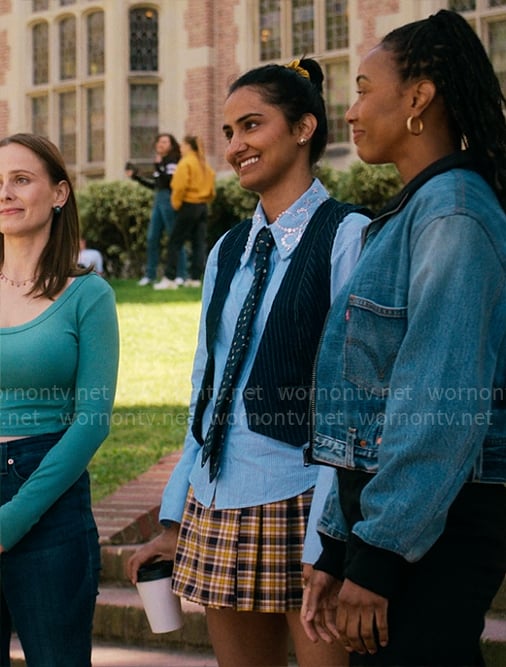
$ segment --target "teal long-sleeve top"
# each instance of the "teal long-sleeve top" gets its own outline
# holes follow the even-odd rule
[[[116,385],[119,354],[119,336],[114,293],[109,284],[95,273],[76,278],[54,302],[36,318],[22,325],[0,329],[0,434],[4,436],[29,436],[66,431],[56,445],[47,453],[34,473],[27,479],[13,498],[0,507],[0,545],[6,550],[11,549],[30,529],[51,506],[83,473],[93,455],[109,432]]]

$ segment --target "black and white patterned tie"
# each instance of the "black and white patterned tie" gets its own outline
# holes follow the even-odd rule
[[[202,467],[210,458],[210,466],[209,477],[212,482],[219,470],[220,458],[226,433],[230,407],[232,403],[234,386],[250,339],[251,329],[268,269],[269,259],[274,243],[271,231],[268,227],[262,227],[255,240],[255,250],[256,254],[254,276],[252,284],[243,304],[237,320],[233,337],[215,404],[210,426],[205,438],[202,455]]]

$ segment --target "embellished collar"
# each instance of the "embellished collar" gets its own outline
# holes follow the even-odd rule
[[[280,214],[270,226],[259,201],[252,218],[252,224],[244,252],[241,259],[241,269],[249,260],[253,247],[255,239],[261,227],[269,225],[280,257],[283,260],[288,258],[296,248],[311,218],[320,205],[330,197],[319,179],[315,178],[308,190],[287,209]]]

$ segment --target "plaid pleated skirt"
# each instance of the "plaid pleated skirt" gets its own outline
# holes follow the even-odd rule
[[[301,609],[303,580],[301,559],[306,526],[313,493],[312,489],[294,498],[258,506],[227,510],[216,510],[213,506],[206,508],[197,501],[190,489],[179,533],[172,584],[176,594],[199,604],[217,608],[231,608],[242,611],[272,612],[281,613]]]

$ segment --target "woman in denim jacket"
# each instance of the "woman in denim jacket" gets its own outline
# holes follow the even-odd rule
[[[394,30],[362,60],[357,78],[358,98],[347,114],[359,155],[366,163],[396,163],[406,187],[368,226],[360,259],[350,281],[332,306],[317,362],[312,460],[336,467],[335,481],[319,523],[323,549],[305,593],[302,617],[307,634],[314,640],[341,637],[351,655],[351,665],[484,665],[479,646],[485,615],[503,579],[506,567],[506,131],[503,94],[488,57],[473,30],[459,14],[443,10],[431,17]]]

